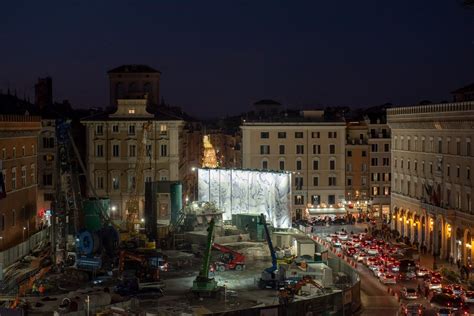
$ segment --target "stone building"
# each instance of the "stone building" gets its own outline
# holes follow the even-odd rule
[[[428,249],[443,258],[452,258],[463,263],[470,263],[472,258],[472,238],[474,231],[474,211],[472,207],[473,182],[472,171],[474,167],[473,149],[472,149],[474,117],[474,101],[423,105],[393,108],[387,111],[388,124],[392,133],[392,227],[411,240],[426,245]]]
[[[7,249],[29,238],[30,235],[37,231],[37,206],[36,202],[37,186],[37,161],[38,135],[41,128],[40,118],[35,116],[23,115],[0,115],[0,169],[3,175],[3,184],[0,184],[2,192],[4,185],[5,191],[0,194],[0,249]]]
[[[297,219],[303,217],[307,208],[315,209],[315,212],[325,212],[334,213],[335,209],[342,208],[345,196],[345,151],[346,140],[345,123],[342,119],[329,121],[324,118],[324,111],[303,111],[295,116],[283,115],[252,120],[253,119],[245,119],[241,127],[242,135],[242,167],[248,169],[273,170],[282,170],[292,172],[292,216]]]

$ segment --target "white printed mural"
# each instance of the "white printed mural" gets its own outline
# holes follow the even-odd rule
[[[281,228],[287,228],[291,227],[290,203],[291,191],[291,173],[285,173],[228,169],[198,169],[198,200],[213,202],[224,212],[224,220],[232,220],[232,214],[258,214],[263,213],[270,220],[274,227]]]

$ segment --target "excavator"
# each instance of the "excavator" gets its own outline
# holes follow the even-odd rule
[[[18,290],[18,294],[15,300],[11,303],[10,308],[14,309],[15,308],[19,305],[21,298],[25,296],[27,292],[31,290],[36,281],[40,280],[43,277],[51,270],[51,266],[47,266],[47,267],[42,268],[35,274],[28,279],[28,281],[20,285]]]
[[[310,277],[309,276],[305,276],[295,284],[293,285],[288,285],[285,287],[279,290],[279,298],[280,304],[285,304],[290,303],[294,301],[295,295],[299,295],[301,290],[303,286],[307,285],[311,285],[317,288],[318,290],[323,291],[323,287]]]
[[[219,261],[216,261],[214,264],[216,270],[222,272],[226,270],[231,270],[242,271],[245,267],[245,257],[244,255],[225,246],[213,242],[212,246],[214,249],[219,250],[222,254]]]

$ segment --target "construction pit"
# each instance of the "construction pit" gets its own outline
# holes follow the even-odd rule
[[[215,297],[196,297],[191,291],[193,284],[201,269],[206,241],[206,231],[190,232],[184,234],[188,250],[162,250],[168,261],[168,269],[160,274],[160,282],[131,295],[119,295],[114,291],[120,281],[115,271],[108,275],[90,275],[71,268],[60,272],[50,271],[39,279],[35,280],[35,274],[30,273],[33,266],[40,267],[41,258],[46,251],[37,250],[38,256],[29,258],[30,267],[27,262],[17,264],[16,268],[6,272],[5,279],[10,280],[10,289],[3,292],[5,297],[10,296],[10,300],[3,305],[10,308],[16,300],[16,307],[21,308],[29,315],[86,315],[87,309],[92,314],[100,311],[105,314],[144,315],[193,315],[218,313],[255,307],[275,305],[279,304],[279,292],[274,289],[259,289],[258,283],[263,271],[271,265],[270,251],[266,241],[251,241],[248,234],[226,235],[219,236],[219,228],[213,240],[245,255],[245,268],[240,271],[231,270],[210,272],[208,276],[218,282],[219,290]],[[23,296],[15,298],[16,290],[12,284],[17,280],[27,281],[32,278],[35,283],[41,283],[45,290],[41,293],[30,291]],[[210,260],[211,264],[219,260],[221,253],[213,249]],[[282,234],[286,236],[294,236],[293,240],[309,238],[296,232]],[[22,270],[33,277],[18,276]],[[303,270],[294,264],[293,269]]]

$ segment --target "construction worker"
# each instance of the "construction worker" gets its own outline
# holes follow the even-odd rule
[[[41,283],[38,289],[39,292],[41,296],[44,295],[45,291],[46,290],[44,285],[42,284]]]

